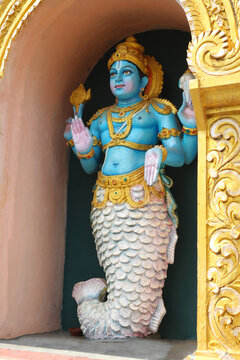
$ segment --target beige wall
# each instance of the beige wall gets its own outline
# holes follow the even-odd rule
[[[105,0],[45,0],[33,13],[13,44],[6,67],[4,79],[0,81],[0,312],[0,338],[9,338],[28,333],[48,331],[60,328],[64,255],[65,247],[67,164],[67,153],[63,137],[64,121],[72,113],[68,100],[69,94],[79,83],[84,81],[101,55],[116,42],[133,33],[162,28],[188,30],[188,25],[183,11],[175,0],[123,0],[119,1]]]

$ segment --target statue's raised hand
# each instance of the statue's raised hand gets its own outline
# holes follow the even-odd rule
[[[90,151],[93,145],[93,138],[89,130],[84,124],[81,118],[80,118],[76,116],[75,117],[72,122],[71,126],[72,136],[74,143],[76,149],[78,153],[82,154],[87,153]]]
[[[149,186],[153,185],[157,180],[161,162],[162,160],[162,151],[160,147],[155,147],[153,148],[148,150],[145,155],[144,172],[144,178],[146,182]]]
[[[183,101],[181,106],[178,112],[178,116],[183,126],[191,128],[196,128],[196,123],[195,116],[193,108],[192,103],[189,87],[189,81],[193,79],[194,79],[194,77],[191,72],[185,72],[181,77],[179,81],[179,86],[183,91],[182,95],[183,97]]]

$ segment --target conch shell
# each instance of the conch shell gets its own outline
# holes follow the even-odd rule
[[[78,88],[73,91],[70,97],[70,103],[76,108],[76,112],[78,112],[79,106],[80,104],[85,103],[91,99],[91,89],[86,90],[83,84],[80,84]]]

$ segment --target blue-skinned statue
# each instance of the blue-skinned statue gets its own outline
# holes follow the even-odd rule
[[[99,261],[106,275],[106,279],[91,279],[74,285],[73,294],[78,306],[77,312],[82,331],[88,339],[107,339],[133,337],[141,337],[157,332],[160,323],[166,311],[162,297],[162,291],[167,273],[168,264],[174,263],[174,252],[177,239],[176,229],[178,221],[175,211],[176,206],[170,192],[171,181],[164,173],[165,165],[179,167],[192,162],[197,152],[197,132],[195,119],[188,88],[188,82],[192,75],[187,71],[180,80],[180,86],[183,90],[183,103],[179,111],[168,101],[158,98],[163,84],[163,73],[161,67],[155,59],[144,54],[144,49],[133,36],[117,46],[116,51],[111,57],[108,63],[110,74],[110,88],[116,99],[115,105],[99,110],[88,122],[89,128],[85,126],[82,120],[83,102],[90,96],[82,86],[71,96],[74,105],[75,116],[66,127],[65,137],[79,159],[84,170],[88,173],[98,172],[91,212],[91,223]],[[180,128],[178,117],[182,125]]]

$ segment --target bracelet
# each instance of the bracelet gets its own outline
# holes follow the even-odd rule
[[[158,145],[154,147],[156,148],[160,148],[162,151],[162,162],[164,162],[165,161],[167,157],[167,153],[168,153],[166,148],[162,145]]]
[[[171,137],[169,136],[175,136],[173,137],[179,136],[181,132],[178,130],[174,128],[168,129],[163,127],[160,133],[158,133],[158,138],[161,139],[167,139]]]
[[[79,159],[89,159],[93,157],[95,153],[94,149],[92,148],[89,152],[85,154],[81,154],[77,153]]]
[[[183,126],[182,128],[182,132],[185,134],[190,135],[197,135],[197,128],[188,128]]]
[[[73,139],[72,139],[68,141],[67,140],[66,145],[70,147],[74,146],[74,144]]]

